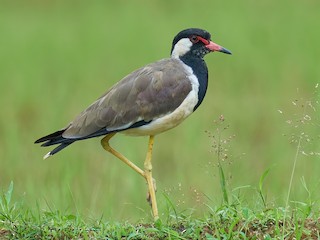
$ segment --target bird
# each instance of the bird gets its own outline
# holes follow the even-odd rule
[[[102,137],[101,144],[103,148],[129,166],[146,180],[148,187],[148,194],[147,199],[150,204],[154,221],[159,219],[156,197],[156,188],[155,181],[152,176],[152,152],[155,135],[162,133],[177,126],[199,107],[206,95],[208,84],[208,68],[203,58],[207,54],[213,52],[221,52],[227,54],[232,54],[229,50],[211,41],[211,35],[208,31],[198,28],[189,28],[181,31],[173,38],[170,57],[151,63],[132,72],[114,85],[78,115],[64,128],[36,140],[36,144],[41,143],[42,147],[58,145],[44,156],[45,159],[59,152],[70,145],[78,141],[96,137]],[[134,136],[149,136],[148,147],[143,169],[139,167],[122,154],[109,145],[109,140],[118,133],[122,133]]]

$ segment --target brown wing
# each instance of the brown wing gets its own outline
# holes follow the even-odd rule
[[[124,78],[110,89],[101,97],[75,118],[66,129],[62,136],[65,138],[81,138],[92,134],[104,128],[110,131],[127,129],[132,125],[140,121],[148,122],[160,116],[162,116],[173,111],[181,104],[192,88],[187,72],[179,60],[171,59],[164,59],[137,70]]]

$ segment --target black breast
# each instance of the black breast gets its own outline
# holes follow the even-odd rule
[[[198,102],[194,108],[194,112],[197,109],[202,102],[205,96],[207,90],[208,82],[208,71],[207,66],[205,62],[202,58],[196,58],[198,57],[191,58],[190,56],[186,55],[180,58],[185,64],[192,68],[193,72],[193,74],[197,77],[199,84],[198,98]]]

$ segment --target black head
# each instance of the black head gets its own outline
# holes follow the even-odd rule
[[[177,34],[173,40],[172,47],[180,40],[184,38],[190,38],[192,35],[199,36],[207,40],[210,40],[211,38],[211,34],[208,32],[204,30],[196,28],[191,28],[183,30]]]
[[[196,57],[203,58],[207,53],[215,51],[219,51],[224,53],[231,54],[231,52],[224,48],[212,42],[210,33],[204,30],[197,28],[190,28],[182,31],[177,34],[173,40],[172,44],[171,55],[174,58],[179,58],[187,53],[192,55]]]

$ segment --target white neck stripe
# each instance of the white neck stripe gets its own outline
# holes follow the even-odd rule
[[[184,38],[180,40],[175,44],[175,45],[172,52],[171,57],[174,58],[178,58],[182,56],[188,52],[193,44],[192,43],[188,38]]]

